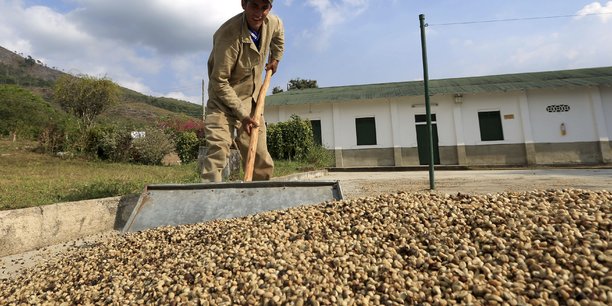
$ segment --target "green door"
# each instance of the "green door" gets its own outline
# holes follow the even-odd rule
[[[417,141],[418,148],[419,160],[420,165],[429,165],[429,140],[427,130],[426,118],[425,115],[416,115],[415,118],[416,123]],[[434,123],[435,119],[435,114],[432,114],[432,124],[433,142],[434,164],[440,164],[438,141],[437,125]]]
[[[310,120],[313,133],[315,143],[319,145],[322,145],[321,125],[321,120]]]

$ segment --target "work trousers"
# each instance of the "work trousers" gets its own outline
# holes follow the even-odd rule
[[[213,110],[206,113],[204,130],[206,143],[208,148],[206,157],[203,163],[203,168],[201,176],[202,182],[222,182],[222,172],[228,161],[234,130],[236,133],[234,140],[241,154],[242,164],[243,170],[245,167],[250,139],[250,135],[243,129],[239,120],[220,111]],[[264,119],[262,115],[259,131],[254,165],[253,180],[268,180],[273,176],[274,163],[267,149],[266,128]]]

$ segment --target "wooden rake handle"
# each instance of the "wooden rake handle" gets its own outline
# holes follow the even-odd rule
[[[249,144],[245,168],[244,173],[244,182],[252,181],[255,159],[256,151],[258,140],[258,135],[261,124],[266,124],[260,120],[263,113],[266,93],[268,89],[270,83],[270,79],[272,75],[272,69],[266,71],[266,75],[257,99],[254,117],[256,122],[257,120],[258,126],[251,129],[251,136]]]

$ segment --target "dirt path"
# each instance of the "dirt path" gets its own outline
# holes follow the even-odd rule
[[[612,190],[612,169],[544,169],[520,170],[481,170],[459,171],[434,171],[435,192],[446,193],[494,193],[514,191],[528,191],[536,189],[555,189],[572,188],[596,190]],[[430,190],[429,171],[405,171],[403,172],[332,172],[317,180],[339,180],[345,197],[354,197],[371,196],[383,193],[426,191]]]

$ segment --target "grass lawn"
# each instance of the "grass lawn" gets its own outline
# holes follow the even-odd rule
[[[63,202],[125,195],[136,193],[140,193],[146,184],[189,183],[200,183],[196,162],[178,166],[156,166],[138,165],[123,163],[112,163],[97,161],[89,161],[77,158],[67,159],[36,153],[31,150],[36,146],[35,142],[18,141],[14,143],[6,139],[0,139],[0,210],[6,210],[37,206]],[[303,163],[293,162],[275,161],[276,168],[274,176],[281,176],[301,171],[307,167]]]

